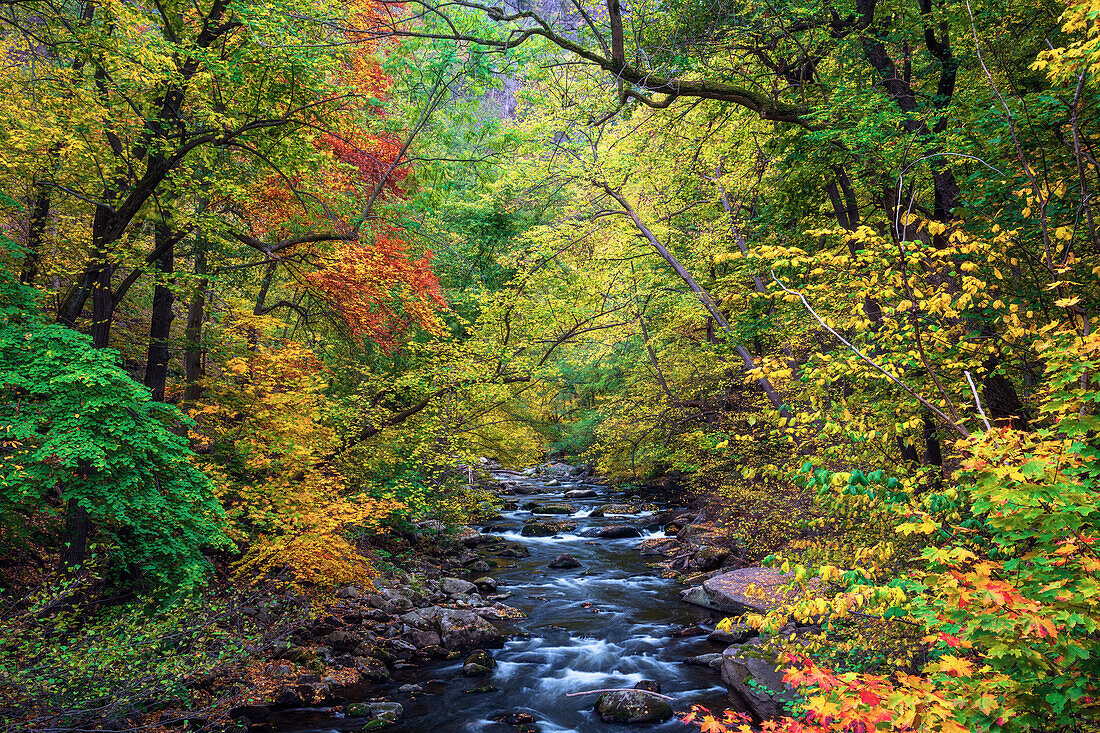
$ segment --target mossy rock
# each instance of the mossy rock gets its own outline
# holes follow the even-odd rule
[[[602,693],[593,706],[603,722],[630,723],[649,723],[665,721],[673,717],[673,711],[668,701],[642,690],[627,690]]]

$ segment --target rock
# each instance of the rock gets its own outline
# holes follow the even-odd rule
[[[440,629],[443,646],[449,650],[456,651],[478,648],[498,647],[503,645],[501,634],[492,624],[471,611],[445,610],[440,617]]]
[[[468,656],[463,666],[463,674],[466,676],[480,676],[491,674],[497,665],[491,654],[484,650],[477,650]]]
[[[702,545],[696,551],[692,559],[697,569],[703,571],[711,570],[717,568],[729,557],[730,553],[729,549],[710,545]]]
[[[402,659],[406,659],[412,656],[418,650],[415,646],[409,642],[396,638],[391,638],[386,640],[386,645],[393,651],[396,658]]]
[[[480,591],[488,593],[495,592],[498,587],[497,581],[491,577],[486,576],[477,578],[472,581]]]
[[[466,676],[471,677],[488,675],[492,673],[492,669],[479,664],[471,663],[466,663],[463,667],[463,674]]]
[[[417,684],[405,684],[398,687],[398,692],[406,694],[421,693],[425,690],[421,685]]]
[[[282,687],[274,697],[273,702],[274,706],[286,708],[320,706],[332,701],[333,699],[329,685],[321,682],[304,682]]]
[[[339,589],[336,593],[336,597],[343,599],[353,599],[358,597],[360,593],[358,588],[354,586],[347,586]]]
[[[433,659],[445,659],[450,655],[447,650],[438,645],[431,645],[417,651],[419,654],[426,658]]]
[[[479,559],[467,565],[466,569],[472,572],[488,572],[491,568],[490,564],[487,561]]]
[[[455,542],[470,548],[474,547],[489,539],[485,537],[477,530],[471,527],[462,527],[456,534],[454,538]]]
[[[501,621],[508,618],[519,618],[523,616],[523,613],[517,609],[499,602],[494,602],[492,606],[480,607],[473,608],[472,611],[483,618],[490,621]]]
[[[401,615],[400,619],[403,623],[416,628],[425,630],[433,627],[432,619],[425,616],[417,610],[413,610]]]
[[[416,523],[417,529],[424,532],[439,533],[445,532],[447,528],[446,524],[438,520],[425,520]]]
[[[637,508],[633,504],[613,503],[611,504],[606,504],[596,508],[590,515],[594,517],[602,517],[608,514],[634,514],[638,512]]]
[[[642,680],[634,685],[634,689],[658,693],[661,693],[661,686],[659,682],[651,680]]]
[[[552,479],[549,481],[547,481],[545,485],[548,487],[557,487],[561,486],[560,480],[556,479]]]
[[[402,634],[401,638],[407,641],[411,644],[418,650],[431,646],[441,644],[441,639],[440,634],[433,630],[428,630],[412,629]]]
[[[339,651],[350,651],[358,647],[361,641],[356,635],[351,632],[344,630],[336,630],[329,634],[325,638],[325,644],[334,650]]]
[[[708,633],[704,628],[697,624],[691,624],[677,631],[675,635],[678,637],[690,637],[707,635]]]
[[[305,667],[309,667],[320,663],[320,657],[314,649],[292,646],[280,654],[281,658]]]
[[[758,720],[774,718],[785,714],[785,705],[789,705],[796,700],[795,691],[783,681],[782,665],[764,647],[765,642],[761,639],[755,639],[745,644],[731,646],[724,651],[720,665],[721,675],[726,685],[732,708],[740,712],[748,713]]]
[[[497,554],[497,557],[504,558],[522,558],[530,556],[530,550],[524,546],[520,545],[512,545]]]
[[[536,514],[561,514],[566,515],[575,513],[575,508],[571,505],[565,504],[543,504],[535,507],[532,511]]]
[[[371,715],[370,704],[365,702],[355,702],[353,703],[349,703],[344,706],[344,714],[348,717],[367,717]]]
[[[521,535],[526,536],[539,537],[552,536],[557,534],[574,531],[577,527],[577,523],[568,521],[557,522],[533,520],[526,523],[521,530]]]
[[[391,613],[399,613],[413,609],[413,603],[405,596],[390,590],[384,590],[383,596],[393,610],[386,609]]]
[[[528,713],[518,712],[514,712],[497,716],[492,719],[496,722],[515,727],[530,725],[536,723],[536,718]]]
[[[648,723],[666,721],[674,715],[672,709],[667,701],[641,690],[631,690],[602,693],[595,703],[594,708],[603,722],[636,723]]]
[[[403,715],[404,710],[401,704],[394,702],[373,702],[368,705],[373,718],[390,722],[395,722],[399,717]]]
[[[565,498],[570,499],[594,498],[598,496],[598,492],[592,489],[576,489],[574,490],[566,491],[564,494]]]
[[[708,636],[708,641],[729,645],[734,644],[741,644],[759,636],[759,632],[740,620],[733,623],[728,630],[723,630],[717,629]]]
[[[359,672],[361,679],[371,681],[388,681],[390,678],[390,674],[385,664],[379,660],[371,657],[356,657],[354,663],[355,669]]]
[[[580,536],[604,539],[615,539],[637,537],[641,536],[640,531],[635,527],[627,525],[610,525],[605,527],[597,528],[583,532]]]
[[[559,569],[569,569],[578,568],[582,566],[580,562],[575,559],[572,555],[566,553],[560,555],[548,564],[548,568]]]
[[[638,548],[642,556],[657,556],[670,557],[676,554],[680,546],[679,542],[674,538],[669,537],[661,538],[647,539],[640,543]]]
[[[713,663],[722,659],[723,655],[717,652],[713,653],[703,654],[685,659],[683,663],[694,666],[709,667]]]
[[[364,642],[357,647],[352,653],[353,656],[372,657],[388,663],[393,661],[393,657],[383,649],[374,644]]]
[[[802,594],[780,591],[779,587],[793,581],[793,573],[784,574],[778,569],[759,567],[751,567],[720,574],[706,580],[702,585],[691,588],[681,593],[681,599],[686,602],[715,610],[739,615],[749,612],[763,613],[780,604],[791,602],[799,598]],[[820,587],[820,581],[815,579],[810,583],[811,589]]]
[[[441,591],[449,596],[474,593],[478,587],[473,583],[460,579],[447,577],[440,581]]]

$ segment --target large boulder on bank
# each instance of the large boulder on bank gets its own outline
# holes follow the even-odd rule
[[[447,577],[440,581],[441,591],[449,596],[464,594],[471,594],[477,591],[477,587],[474,583],[460,579]]]
[[[673,717],[673,711],[668,701],[644,690],[624,690],[603,693],[596,700],[594,708],[603,722],[632,723],[649,723],[665,721]]]
[[[767,648],[763,639],[757,638],[746,643],[729,647],[723,653],[720,669],[723,681],[726,685],[732,709],[748,714],[758,721],[779,717],[787,713],[786,707],[793,703],[797,697],[793,688],[783,681],[783,666]]]
[[[471,611],[453,610],[445,610],[440,614],[439,623],[443,646],[452,651],[461,651],[479,648],[499,647],[503,645],[501,634],[494,625]]]
[[[784,573],[775,568],[750,567],[716,575],[704,581],[702,585],[689,588],[681,593],[681,600],[691,604],[735,615],[751,612],[763,613],[779,605],[797,600],[805,594],[797,591],[783,591],[781,587],[793,581],[793,573]]]

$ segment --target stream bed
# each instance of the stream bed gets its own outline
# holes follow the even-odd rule
[[[462,676],[463,659],[426,664],[398,674],[392,684],[374,686],[372,694],[386,694],[402,704],[405,711],[398,724],[386,730],[425,733],[478,731],[506,733],[517,729],[493,719],[509,713],[529,713],[542,733],[565,731],[692,731],[675,718],[659,725],[628,725],[605,723],[592,711],[597,694],[566,698],[566,694],[606,688],[632,687],[642,680],[658,681],[664,694],[677,698],[672,707],[679,713],[698,703],[720,711],[726,702],[725,689],[716,671],[682,663],[685,658],[722,650],[703,636],[679,637],[676,633],[692,624],[713,624],[716,619],[709,611],[679,602],[678,593],[683,588],[674,580],[661,578],[636,549],[642,539],[666,536],[660,531],[642,530],[643,538],[606,539],[581,537],[583,531],[614,524],[635,524],[640,515],[588,516],[596,506],[622,500],[602,486],[562,479],[561,486],[546,486],[550,479],[508,475],[508,479],[538,493],[518,497],[521,506],[527,502],[572,504],[576,512],[545,518],[578,522],[573,532],[552,537],[529,537],[519,534],[524,522],[533,516],[530,511],[514,510],[481,527],[481,532],[498,534],[529,549],[530,557],[502,560],[488,574],[498,581],[500,591],[512,593],[505,603],[523,611],[527,617],[504,623],[502,630],[510,636],[502,649],[491,650],[498,665],[490,676],[471,678]],[[298,725],[279,729],[296,733],[355,730],[329,718],[326,722],[301,720]],[[546,565],[565,552],[582,564],[576,569],[550,569]],[[563,493],[573,489],[595,489],[598,497],[563,500]],[[397,693],[396,686],[409,683],[423,685],[424,694]]]

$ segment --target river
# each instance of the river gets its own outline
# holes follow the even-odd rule
[[[569,693],[606,688],[631,687],[641,680],[659,681],[663,693],[675,697],[674,710],[685,710],[697,703],[719,710],[724,708],[725,688],[713,670],[683,664],[684,658],[722,650],[702,636],[678,637],[677,632],[690,624],[715,622],[710,612],[681,603],[677,596],[682,587],[674,580],[661,578],[636,549],[641,539],[592,539],[579,536],[585,530],[612,524],[633,523],[639,515],[596,517],[588,516],[596,506],[622,500],[603,486],[564,481],[561,486],[547,487],[547,480],[523,477],[522,481],[540,493],[519,497],[521,505],[529,501],[548,503],[565,501],[575,507],[575,514],[547,517],[553,520],[571,519],[579,524],[573,533],[543,538],[523,537],[519,532],[530,511],[510,511],[481,528],[484,533],[496,533],[531,550],[529,558],[501,559],[489,574],[511,595],[505,602],[527,614],[503,629],[514,634],[502,649],[492,651],[498,665],[490,677],[464,678],[461,659],[425,665],[396,674],[394,684],[375,686],[372,694],[384,694],[404,705],[405,714],[397,725],[386,730],[422,733],[467,732],[503,733],[517,729],[492,720],[506,713],[528,713],[543,733],[569,731],[588,732],[639,729],[649,731],[691,731],[676,719],[661,724],[628,726],[601,722],[592,709],[597,696],[565,697]],[[355,730],[330,719],[292,728],[299,733]],[[546,564],[562,553],[572,554],[583,566],[575,569],[549,569]],[[594,498],[563,500],[563,492],[576,488],[595,489],[600,495]],[[398,685],[412,682],[423,685],[427,694],[412,695],[395,692]],[[645,537],[665,537],[662,531],[645,531]]]

